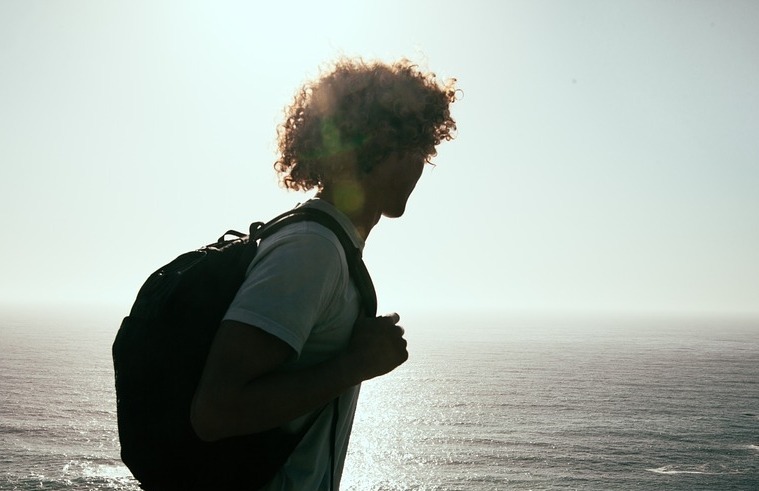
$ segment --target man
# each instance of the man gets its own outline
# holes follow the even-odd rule
[[[361,382],[387,373],[406,361],[408,354],[397,314],[367,319],[360,310],[359,294],[350,277],[345,254],[335,234],[314,221],[293,223],[263,240],[248,273],[217,334],[192,406],[192,424],[198,436],[207,442],[281,427],[294,434],[306,427],[308,431],[266,490],[330,490],[338,488]],[[330,72],[299,90],[279,130],[279,157],[275,167],[285,188],[296,190],[317,189],[316,197],[301,206],[314,207],[332,214],[360,250],[380,216],[400,217],[425,165],[436,153],[435,147],[443,140],[451,140],[455,125],[448,108],[455,98],[454,80],[443,85],[405,60],[392,64],[341,59]],[[337,398],[334,410],[321,410]]]

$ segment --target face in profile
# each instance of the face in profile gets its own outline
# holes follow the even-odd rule
[[[394,153],[385,160],[377,164],[369,173],[369,185],[380,204],[380,208],[384,216],[391,218],[401,217],[405,211],[406,205],[409,198],[423,172],[426,159],[417,152]]]

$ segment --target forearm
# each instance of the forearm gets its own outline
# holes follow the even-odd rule
[[[193,425],[201,438],[212,441],[228,437],[255,433],[274,428],[327,404],[351,387],[363,381],[354,356],[342,354],[323,363],[295,371],[271,372],[249,381],[240,388],[219,386],[204,388],[202,404],[193,404]]]
[[[193,428],[201,439],[210,441],[264,431],[281,425],[328,403],[349,388],[363,381],[387,373],[408,359],[402,327],[396,325],[399,316],[395,314],[387,317],[362,318],[357,321],[348,347],[335,357],[320,364],[293,371],[280,370],[293,353],[292,348],[282,341],[252,326],[234,322],[226,322],[218,332],[191,408],[191,420]]]

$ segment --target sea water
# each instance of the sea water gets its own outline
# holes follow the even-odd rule
[[[759,320],[676,318],[565,318],[449,316],[405,319],[411,359],[389,375],[364,383],[342,485],[342,490],[759,490]],[[119,321],[118,314],[95,315],[89,311],[65,314],[48,311],[3,312],[0,316],[0,490],[139,490],[126,468],[120,463],[110,349]]]

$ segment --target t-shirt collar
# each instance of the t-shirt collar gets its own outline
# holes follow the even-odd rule
[[[363,251],[365,245],[365,241],[358,233],[357,229],[346,215],[326,200],[319,198],[312,198],[301,205],[315,208],[326,212],[333,216],[344,229],[347,233],[354,245],[361,251]]]

